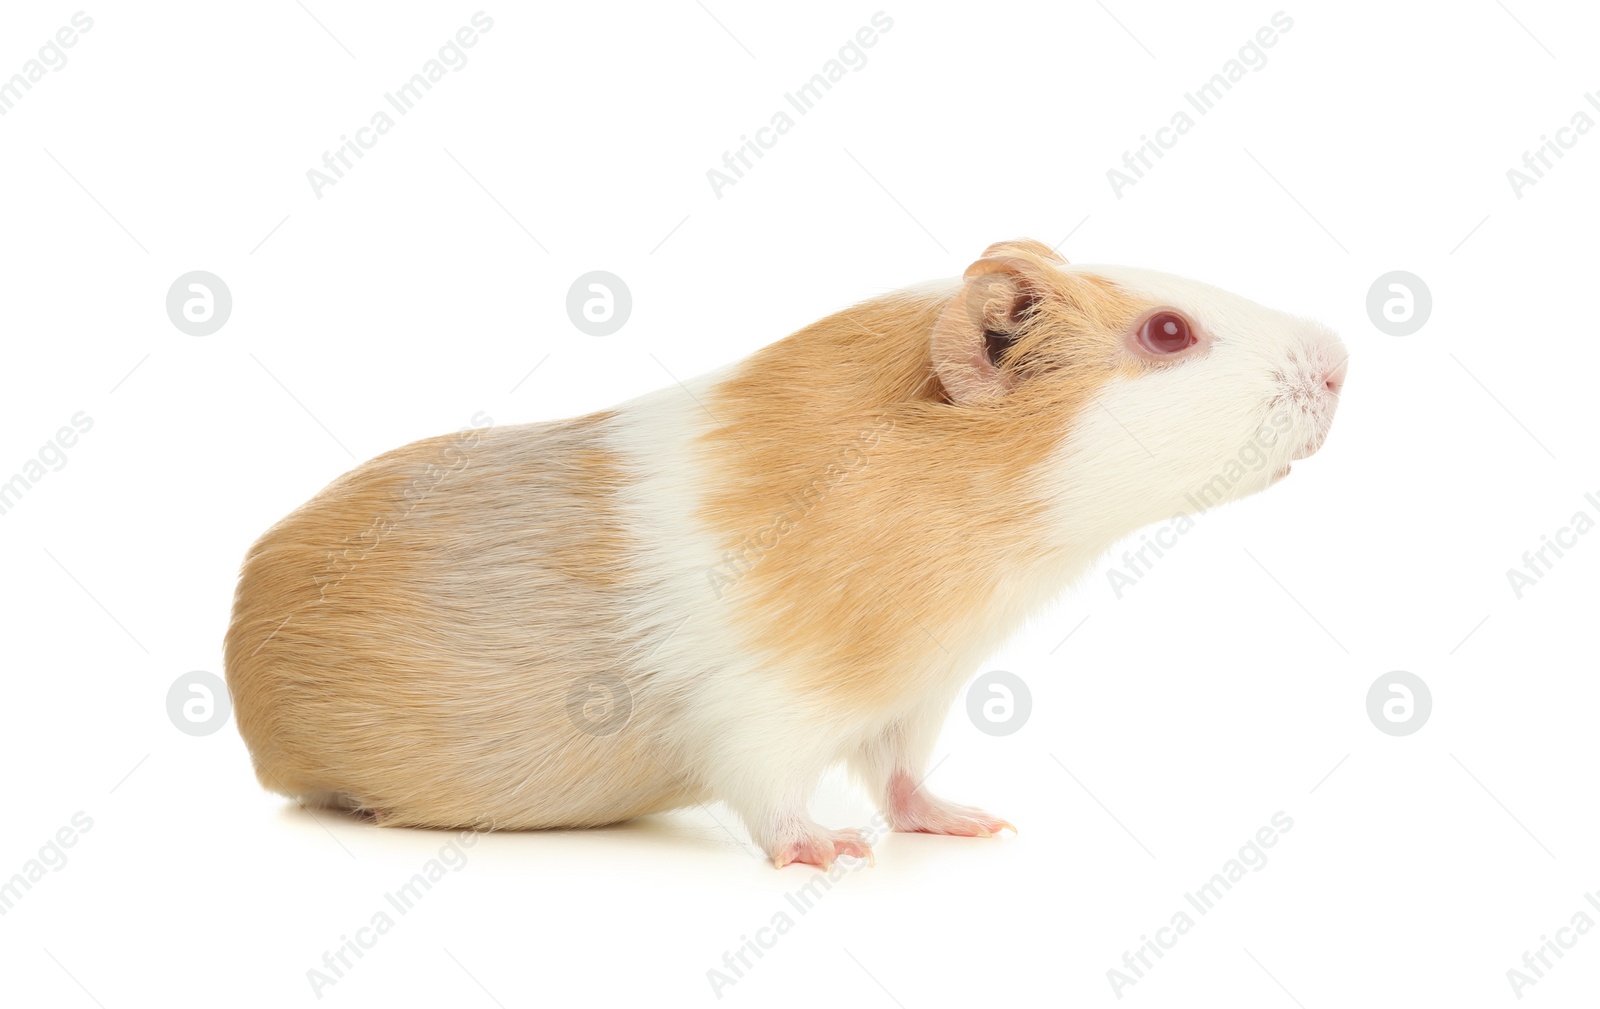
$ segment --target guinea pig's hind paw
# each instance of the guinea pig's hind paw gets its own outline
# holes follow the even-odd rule
[[[825,870],[829,869],[836,858],[842,856],[867,859],[869,866],[876,863],[871,848],[858,830],[845,829],[833,831],[823,831],[782,844],[771,852],[774,867],[781,868],[792,863],[815,865]]]

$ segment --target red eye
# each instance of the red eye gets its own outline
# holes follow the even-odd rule
[[[1139,339],[1144,348],[1152,353],[1161,355],[1174,354],[1195,344],[1197,340],[1193,334],[1189,323],[1184,317],[1174,312],[1158,312],[1145,321],[1138,332]]]

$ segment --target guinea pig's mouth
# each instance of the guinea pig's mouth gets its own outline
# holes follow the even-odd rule
[[[1331,415],[1325,415],[1317,418],[1317,427],[1311,438],[1291,455],[1291,461],[1298,461],[1309,457],[1317,452],[1325,442],[1331,427]],[[1287,464],[1284,471],[1287,472]]]
[[[1332,416],[1330,412],[1319,412],[1307,411],[1308,417],[1315,426],[1309,438],[1290,454],[1289,459],[1273,473],[1269,481],[1269,485],[1279,482],[1290,474],[1293,461],[1298,461],[1309,457],[1316,453],[1325,442],[1331,429]]]

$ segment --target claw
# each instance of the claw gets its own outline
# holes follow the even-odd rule
[[[869,866],[876,863],[871,848],[856,830],[819,831],[815,834],[804,836],[780,845],[771,852],[772,863],[776,869],[795,863],[816,865],[825,871],[830,869],[837,857],[842,855],[868,859]]]

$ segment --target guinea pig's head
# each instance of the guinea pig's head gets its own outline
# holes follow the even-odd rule
[[[1050,451],[1039,461],[1048,496],[1079,516],[1098,514],[1113,525],[1130,527],[1202,510],[1261,490],[1288,473],[1291,462],[1316,453],[1327,437],[1346,372],[1347,351],[1334,333],[1316,323],[1268,308],[1214,287],[1172,275],[1128,267],[1070,265],[1039,242],[1026,240],[994,244],[964,274],[963,287],[946,305],[932,333],[932,363],[952,404],[1058,431]]]

